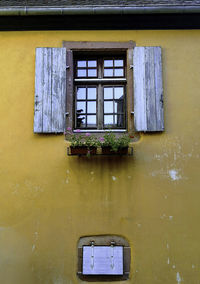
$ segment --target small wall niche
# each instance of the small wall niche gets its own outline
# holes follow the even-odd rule
[[[128,241],[124,238],[120,236],[112,235],[102,235],[100,236],[93,236],[81,237],[78,243],[78,270],[77,274],[80,279],[86,281],[115,281],[126,280],[129,278],[131,253],[130,247]]]

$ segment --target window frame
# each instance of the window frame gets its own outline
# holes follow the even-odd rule
[[[133,73],[132,69],[133,63],[133,49],[136,45],[134,41],[122,42],[78,42],[80,41],[74,42],[63,41],[63,45],[66,49],[67,56],[66,57],[66,68],[67,73],[66,80],[66,111],[65,128],[70,127],[76,134],[76,129],[73,129],[74,125],[73,120],[74,122],[74,53],[77,52],[89,53],[90,51],[98,53],[105,53],[105,57],[111,56],[115,56],[115,54],[124,52],[126,55],[125,70],[126,68],[126,82],[127,80],[126,89],[126,129],[116,129],[110,130],[118,134],[130,132],[134,129],[133,108]],[[96,129],[82,129],[81,133],[87,132],[96,133],[98,136],[98,133],[104,133],[108,130],[104,129],[100,130]],[[105,80],[111,80],[112,82],[112,78],[105,78]]]

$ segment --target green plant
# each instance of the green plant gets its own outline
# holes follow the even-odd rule
[[[117,137],[114,133],[110,132],[104,135],[104,136],[99,138],[100,143],[101,147],[110,147],[112,151],[116,152],[119,150],[117,149],[128,147],[131,139],[130,140],[130,136],[126,134],[124,134],[121,136]]]
[[[66,134],[68,139],[71,143],[71,147],[82,147],[84,146],[88,148],[89,149],[91,147],[95,147],[99,146],[99,142],[95,135],[91,135],[90,133],[80,134],[80,130],[79,129],[75,132],[77,133],[73,133],[71,128],[69,127],[68,126]]]

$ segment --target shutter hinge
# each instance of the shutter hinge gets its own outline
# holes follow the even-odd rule
[[[134,115],[134,111],[133,112],[132,110],[131,115]]]
[[[71,68],[67,65],[66,68],[67,69]]]
[[[65,114],[63,115],[68,116],[69,114],[69,112],[65,112]]]
[[[130,69],[133,69],[134,66],[132,65],[130,65]]]

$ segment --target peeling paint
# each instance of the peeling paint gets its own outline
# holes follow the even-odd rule
[[[170,178],[174,181],[182,179],[182,177],[183,176],[179,175],[179,170],[174,169],[170,169],[172,170],[169,170],[169,174]]]
[[[170,259],[168,258],[167,263],[169,266],[170,263]]]
[[[112,176],[112,180],[115,181],[116,181],[117,178],[114,176]]]
[[[177,272],[176,277],[177,283],[180,283],[182,280],[180,276],[179,272]]]

